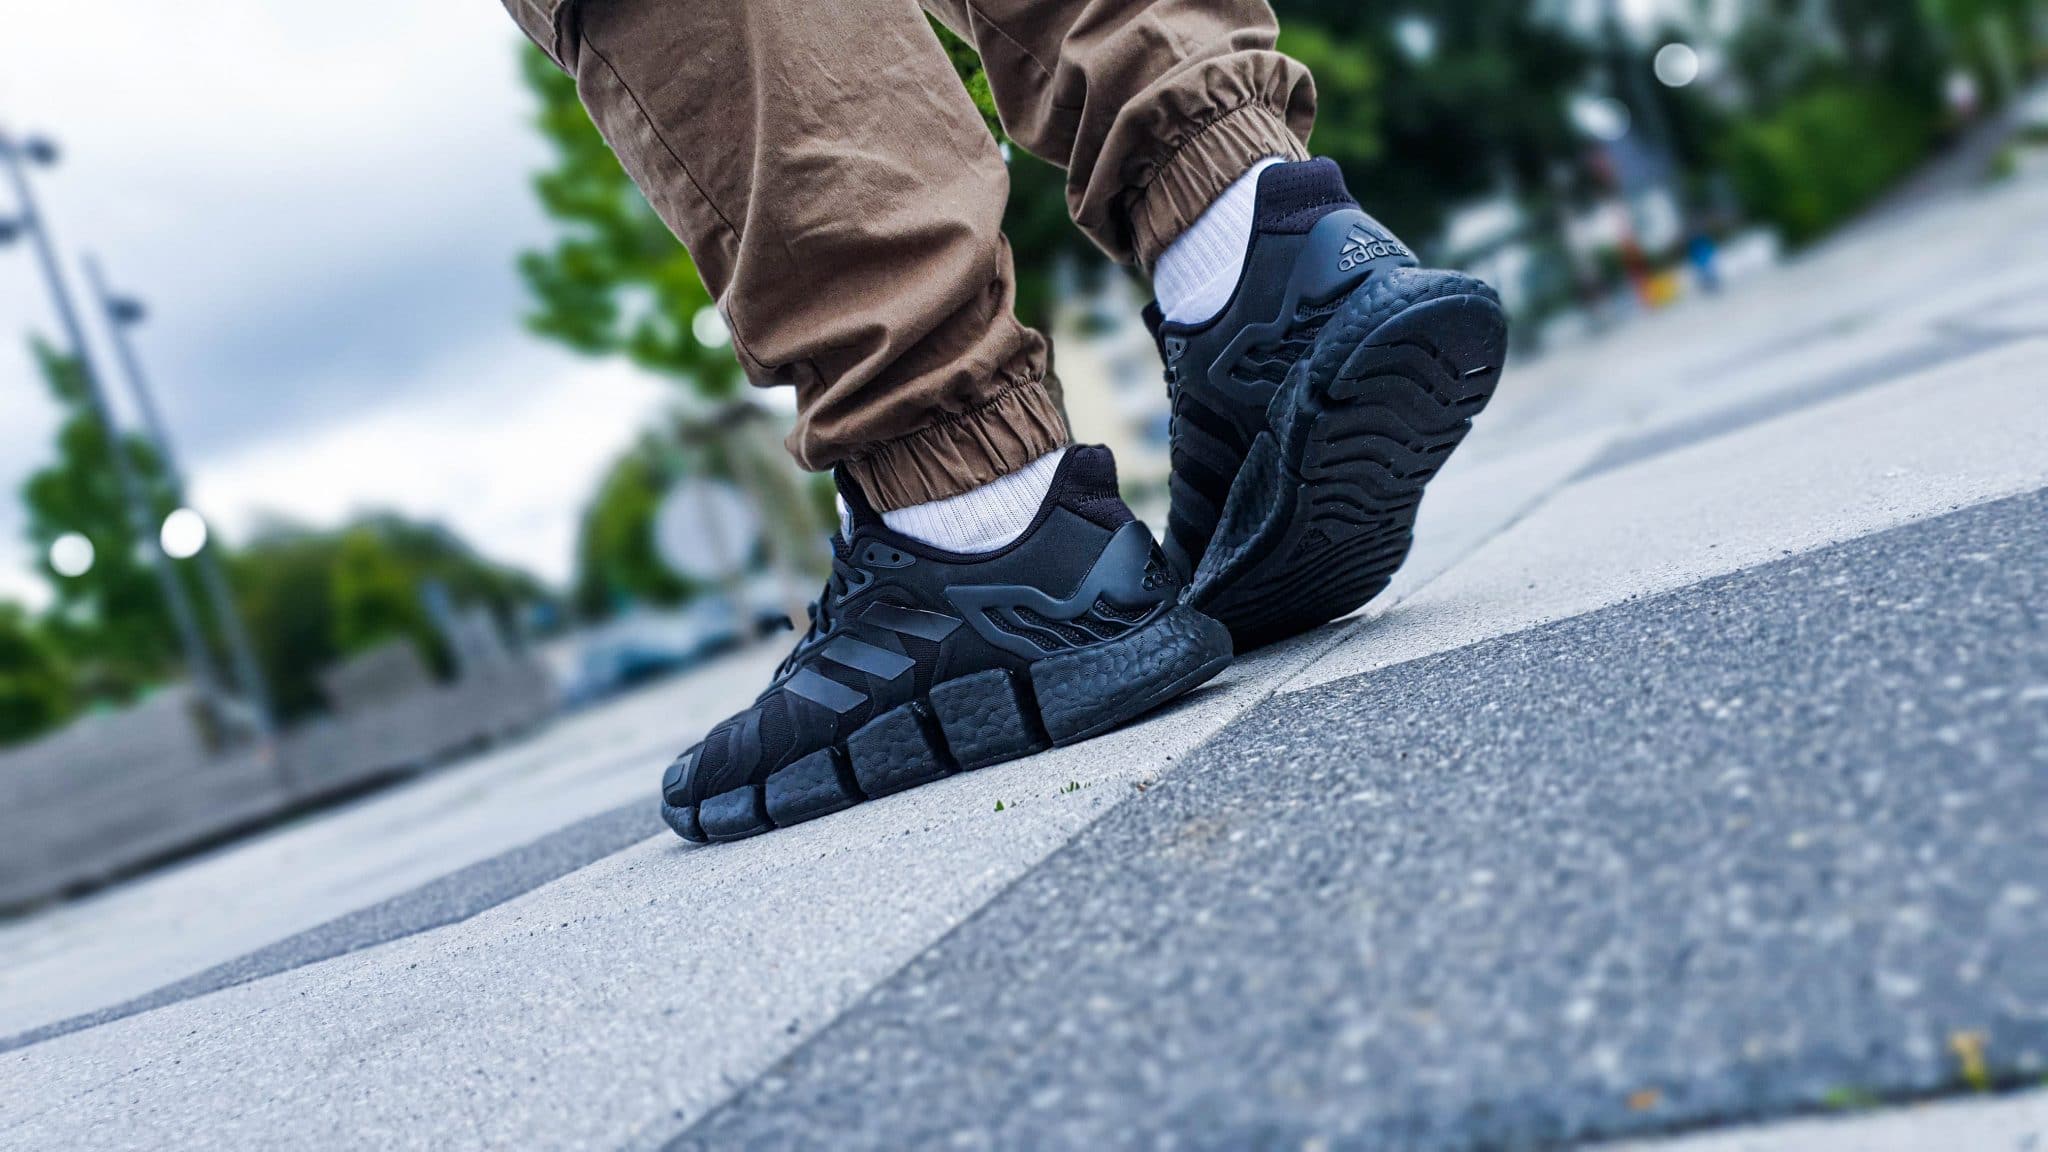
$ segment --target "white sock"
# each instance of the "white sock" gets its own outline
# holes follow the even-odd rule
[[[1154,294],[1167,322],[1195,323],[1212,318],[1227,305],[1238,281],[1253,228],[1258,176],[1268,167],[1283,162],[1282,156],[1262,159],[1224,190],[1192,225],[1161,254],[1154,270]]]
[[[921,542],[956,553],[983,553],[1007,545],[1022,535],[1036,517],[1066,449],[1060,447],[1025,467],[956,496],[883,513],[883,520],[890,529]]]

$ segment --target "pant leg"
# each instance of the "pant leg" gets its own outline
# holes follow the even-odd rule
[[[1316,109],[1313,81],[1305,67],[1274,50],[1278,22],[1264,0],[924,0],[932,13],[979,49],[1005,130],[1026,149],[1068,170],[1068,206],[1077,225],[1113,259],[1150,269],[1157,256],[1235,179],[1266,155],[1302,159]]]
[[[1063,419],[1045,384],[1047,344],[1013,316],[1014,272],[1000,224],[1009,186],[1000,154],[914,0],[503,0],[523,29],[575,78],[584,104],[633,179],[688,249],[730,325],[740,359],[755,384],[795,386],[800,417],[788,445],[802,466],[816,471],[844,462],[871,501],[884,510],[949,497],[1028,464],[1068,440]]]

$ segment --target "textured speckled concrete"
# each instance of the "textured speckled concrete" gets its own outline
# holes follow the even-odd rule
[[[1272,700],[1206,746],[1141,802],[1121,807],[678,1142],[678,1147],[1517,1148],[1822,1106],[1836,1091],[1920,1095],[1958,1082],[1952,1037],[1975,1032],[1993,1077],[2034,1082],[2048,1065],[2048,617],[2048,492],[1969,510],[1687,589]]]
[[[611,704],[567,717],[527,740],[489,751],[422,779],[316,815],[96,895],[0,926],[0,1037],[16,1036],[80,1014],[102,1012],[202,975],[217,980],[222,966],[348,915],[357,917],[348,942],[357,945],[385,938],[361,930],[390,916],[358,914],[650,794],[661,763],[750,698],[781,656],[773,645],[763,645]],[[473,872],[474,887],[510,893],[502,869]],[[478,893],[441,902],[448,908],[478,907]],[[443,921],[406,914],[398,917],[414,929]],[[561,873],[559,869],[529,877],[526,887]],[[300,960],[324,953],[300,948]]]
[[[761,1071],[1112,807],[1259,700],[1330,638],[1318,635],[1246,660],[1174,707],[1114,736],[949,779],[765,837],[699,849],[662,835],[459,923],[0,1054],[0,1144],[126,1147],[204,1146],[605,1146],[664,1137]]]
[[[1565,486],[1439,578],[1401,602],[1374,627],[1360,628],[1290,684],[1296,690],[1477,640],[1648,595],[1987,499],[2048,485],[2048,387],[2028,387],[2048,361],[2048,339],[2010,343],[1931,371],[1800,411],[1730,436],[1694,444]]]

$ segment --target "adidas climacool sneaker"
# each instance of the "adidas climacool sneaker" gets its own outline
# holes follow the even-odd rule
[[[1191,603],[1228,626],[1240,652],[1346,615],[1383,590],[1409,550],[1421,491],[1466,433],[1497,385],[1506,350],[1506,324],[1496,293],[1479,280],[1455,272],[1421,269],[1407,248],[1355,204],[1334,162],[1320,159],[1271,166],[1259,178],[1253,233],[1236,293],[1221,314],[1201,324],[1162,323],[1156,307],[1146,313],[1165,360],[1172,407],[1170,510],[1165,550],[1191,588]]]
[[[847,481],[840,484],[854,521],[850,539],[835,539],[833,572],[807,632],[752,707],[720,724],[668,768],[662,783],[662,814],[678,835],[695,842],[733,840],[813,818],[946,776],[1089,738],[1127,723],[1211,678],[1231,661],[1230,637],[1221,625],[1182,603],[1183,585],[1118,494],[1113,461],[1107,449],[1078,446],[1067,451],[1033,523],[1016,542],[976,556],[945,553],[892,532]]]

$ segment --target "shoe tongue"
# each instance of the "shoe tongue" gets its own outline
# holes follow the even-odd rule
[[[1103,446],[1076,445],[1069,448],[1047,497],[1048,501],[1055,502],[1099,526],[1114,530],[1135,519],[1120,495],[1113,453]]]
[[[1334,211],[1359,208],[1346,186],[1341,168],[1331,159],[1320,157],[1309,160],[1271,165],[1260,174],[1256,210],[1257,227],[1261,232],[1306,233],[1318,220]]]

